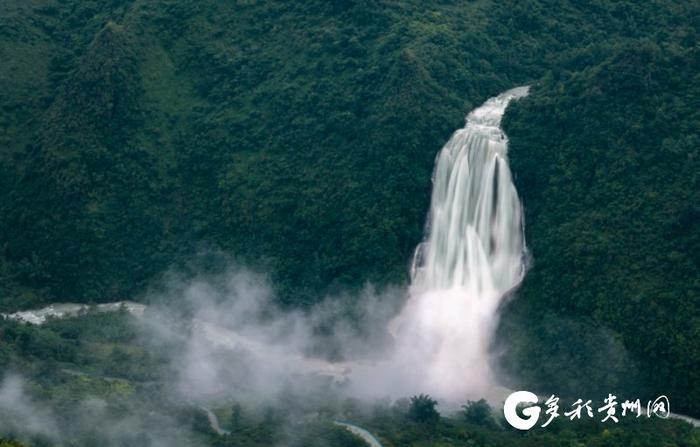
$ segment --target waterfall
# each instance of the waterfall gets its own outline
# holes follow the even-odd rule
[[[433,178],[433,188],[426,240],[416,250],[412,271],[412,286],[424,290],[428,290],[463,287],[480,295],[491,288],[504,293],[519,283],[523,274],[522,258],[524,247],[520,201],[513,183],[507,159],[508,140],[499,126],[505,109],[511,100],[527,94],[527,87],[518,87],[491,99],[468,115],[466,127],[456,131],[438,155]]]
[[[417,247],[412,267],[412,278],[409,300],[400,314],[390,325],[397,344],[395,365],[407,379],[405,391],[427,392],[444,399],[462,399],[466,397],[486,397],[498,387],[492,372],[489,350],[498,319],[498,306],[510,290],[517,286],[523,278],[525,245],[523,234],[522,207],[512,180],[507,158],[508,140],[499,125],[509,101],[527,95],[528,87],[518,87],[488,100],[468,115],[465,127],[455,132],[437,156],[433,179],[433,188],[425,240]]]

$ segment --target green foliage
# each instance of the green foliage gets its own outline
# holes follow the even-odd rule
[[[5,21],[20,32],[3,36],[0,45],[5,51],[20,49],[23,34],[35,51],[15,58],[43,69],[2,89],[3,117],[10,144],[7,148],[0,227],[6,293],[2,305],[28,304],[25,289],[44,300],[104,301],[136,294],[168,266],[186,263],[201,246],[226,250],[241,260],[270,270],[282,301],[296,306],[315,302],[328,291],[361,286],[366,280],[382,284],[406,281],[406,261],[420,238],[430,190],[430,174],[435,153],[471,107],[505,88],[540,76],[550,56],[563,49],[552,34],[580,44],[605,37],[587,22],[587,15],[597,16],[606,30],[621,30],[616,16],[574,4],[560,11],[535,0],[526,6],[519,3],[402,1],[390,6],[379,2],[173,2],[162,0],[145,6],[130,2],[48,2],[39,9],[12,5]],[[652,27],[640,19],[640,27]]]
[[[142,381],[158,379],[164,372],[164,360],[155,352],[151,352],[150,347],[134,345],[140,338],[139,330],[127,312],[116,313],[90,313],[82,317],[51,321],[40,327],[18,323],[0,318],[0,370],[37,374],[45,378],[55,374],[71,376],[82,380],[82,384],[89,384],[95,382],[94,377],[106,376],[110,378],[112,385],[122,383],[126,380],[138,380]],[[74,391],[79,394],[90,391],[90,386],[85,387],[79,386]],[[117,389],[108,384],[106,391],[110,392]]]
[[[305,427],[290,439],[286,445],[293,447],[366,447],[367,443],[340,427],[326,423],[324,424],[315,424]]]
[[[526,433],[516,430],[505,424],[501,427],[491,423],[474,423],[465,419],[462,413],[449,417],[443,417],[427,431],[422,424],[415,424],[391,409],[376,409],[371,416],[357,422],[381,439],[382,445],[389,446],[437,447],[448,446],[535,447],[546,446],[619,446],[623,445],[651,447],[655,445],[682,446],[694,446],[700,442],[700,431],[685,423],[675,420],[621,418],[618,424],[601,423],[597,420],[570,421],[562,416],[546,428],[536,427]],[[482,409],[486,407],[478,402],[472,402],[466,407]]]
[[[694,335],[700,333],[700,312],[696,297],[700,295],[698,204],[700,200],[697,129],[700,117],[694,103],[699,96],[698,49],[681,34],[663,44],[644,39],[587,48],[575,53],[572,71],[553,70],[536,86],[531,97],[513,106],[505,127],[511,138],[511,162],[526,209],[527,238],[534,261],[517,300],[513,302],[502,331],[505,339],[514,340],[510,367],[522,372],[528,382],[548,392],[605,393],[615,390],[651,397],[667,394],[676,410],[698,413],[700,353]]]
[[[429,396],[421,393],[420,395],[411,397],[410,399],[407,416],[410,420],[417,422],[431,425],[436,423],[439,420],[440,416],[436,408],[438,402]]]
[[[463,406],[463,418],[469,423],[497,429],[498,425],[493,416],[491,408],[484,398],[477,401],[468,401],[466,405]]]
[[[153,161],[146,152],[131,143],[134,128],[142,118],[138,102],[141,88],[137,61],[131,37],[118,25],[108,23],[95,37],[61,86],[55,99],[44,116],[42,128],[36,141],[31,144],[25,154],[25,168],[15,187],[24,193],[16,196],[6,217],[7,255],[19,262],[18,279],[28,285],[45,286],[59,298],[79,297],[83,300],[131,294],[144,279],[155,272],[158,247],[149,243],[160,229],[151,205],[157,198],[150,183],[154,176]],[[137,260],[143,267],[134,267]]]
[[[0,447],[23,447],[24,445],[19,443],[19,442],[2,438],[0,438]]]
[[[11,440],[11,439],[0,438],[0,447],[24,447],[24,444],[20,444],[19,442]]]
[[[406,282],[406,263],[422,235],[434,155],[471,108],[488,97],[518,84],[533,83],[532,97],[514,105],[506,120],[513,168],[526,208],[527,238],[534,262],[519,296],[509,308],[500,332],[510,349],[505,365],[518,379],[551,392],[577,393],[622,390],[653,395],[667,393],[678,409],[698,413],[700,382],[698,287],[698,107],[697,3],[679,0],[619,1],[484,0],[474,1],[193,1],[8,0],[0,3],[0,259],[0,309],[7,310],[60,300],[92,302],[138,297],[169,268],[185,269],[197,251],[224,252],[255,268],[270,271],[281,302],[293,306],[309,305],[329,293],[373,283],[380,285]],[[149,377],[155,359],[119,336],[118,324],[92,329],[99,343],[82,342],[76,335],[81,329],[57,325],[42,333],[0,321],[5,342],[0,345],[0,365],[19,361],[80,362],[87,346],[90,368],[99,373],[115,367],[120,376]],[[127,357],[142,369],[117,370]]]

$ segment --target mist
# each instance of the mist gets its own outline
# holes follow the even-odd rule
[[[29,398],[25,392],[26,383],[21,376],[14,374],[9,374],[4,377],[0,377],[0,433],[17,433],[24,436],[29,435],[55,438],[59,432],[57,425],[50,411],[35,403]]]
[[[175,419],[166,414],[151,412],[136,412],[118,402],[108,402],[96,396],[78,400],[72,405],[54,409],[44,396],[38,396],[31,392],[31,384],[20,375],[12,373],[0,379],[0,433],[38,446],[45,445],[75,445],[76,440],[80,440],[79,445],[146,445],[154,447],[184,447],[197,445],[189,430],[181,428]]]
[[[174,281],[167,291],[149,299],[157,304],[149,307],[141,321],[146,340],[154,347],[167,350],[176,380],[174,387],[180,398],[196,401],[219,401],[233,398],[253,404],[276,401],[283,394],[313,396],[354,394],[358,388],[353,376],[356,371],[381,361],[392,348],[391,337],[386,324],[397,311],[404,297],[405,289],[391,287],[379,292],[369,284],[356,296],[344,295],[329,297],[307,310],[281,309],[266,276],[235,265],[215,278],[205,277],[189,281]]]

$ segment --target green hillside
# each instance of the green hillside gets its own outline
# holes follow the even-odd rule
[[[530,371],[535,382],[583,393],[595,384],[599,393],[623,389],[657,396],[666,393],[678,407],[697,412],[700,398],[700,305],[700,226],[700,167],[698,134],[700,119],[696,105],[700,96],[700,53],[687,34],[679,31],[676,42],[628,41],[584,49],[578,54],[579,64],[570,71],[548,73],[529,98],[514,106],[506,127],[512,138],[511,161],[526,210],[527,237],[534,260],[518,299],[510,306],[516,330],[507,339],[516,340],[514,366],[520,371]],[[593,57],[602,62],[591,66]]]
[[[532,96],[513,107],[505,124],[512,141],[512,167],[524,202],[532,268],[517,299],[508,307],[501,335],[508,349],[503,365],[533,386],[578,392],[596,384],[606,391],[627,387],[642,393],[668,394],[678,410],[700,415],[700,312],[698,308],[698,103],[697,2],[662,0],[645,1],[335,0],[331,1],[183,0],[6,0],[0,8],[0,311],[56,301],[93,302],[139,297],[168,270],[199,269],[200,254],[219,254],[270,274],[282,304],[305,307],[332,293],[360,288],[367,281],[381,286],[406,283],[409,257],[422,236],[434,156],[472,107],[515,85],[533,84]]]

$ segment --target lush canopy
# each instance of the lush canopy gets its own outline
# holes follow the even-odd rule
[[[698,286],[698,105],[697,2],[678,1],[420,0],[272,1],[157,0],[153,1],[30,0],[0,2],[0,263],[0,310],[64,300],[90,302],[140,297],[168,269],[188,270],[197,253],[221,253],[271,273],[280,301],[291,306],[306,306],[333,292],[374,284],[405,283],[408,259],[422,235],[434,155],[470,109],[488,97],[518,84],[533,84],[532,96],[513,107],[505,125],[512,141],[512,166],[524,201],[532,267],[523,288],[507,310],[502,327],[506,369],[532,385],[580,392],[592,386],[668,393],[679,410],[698,414],[700,382]],[[27,349],[43,349],[54,342],[38,340]]]

